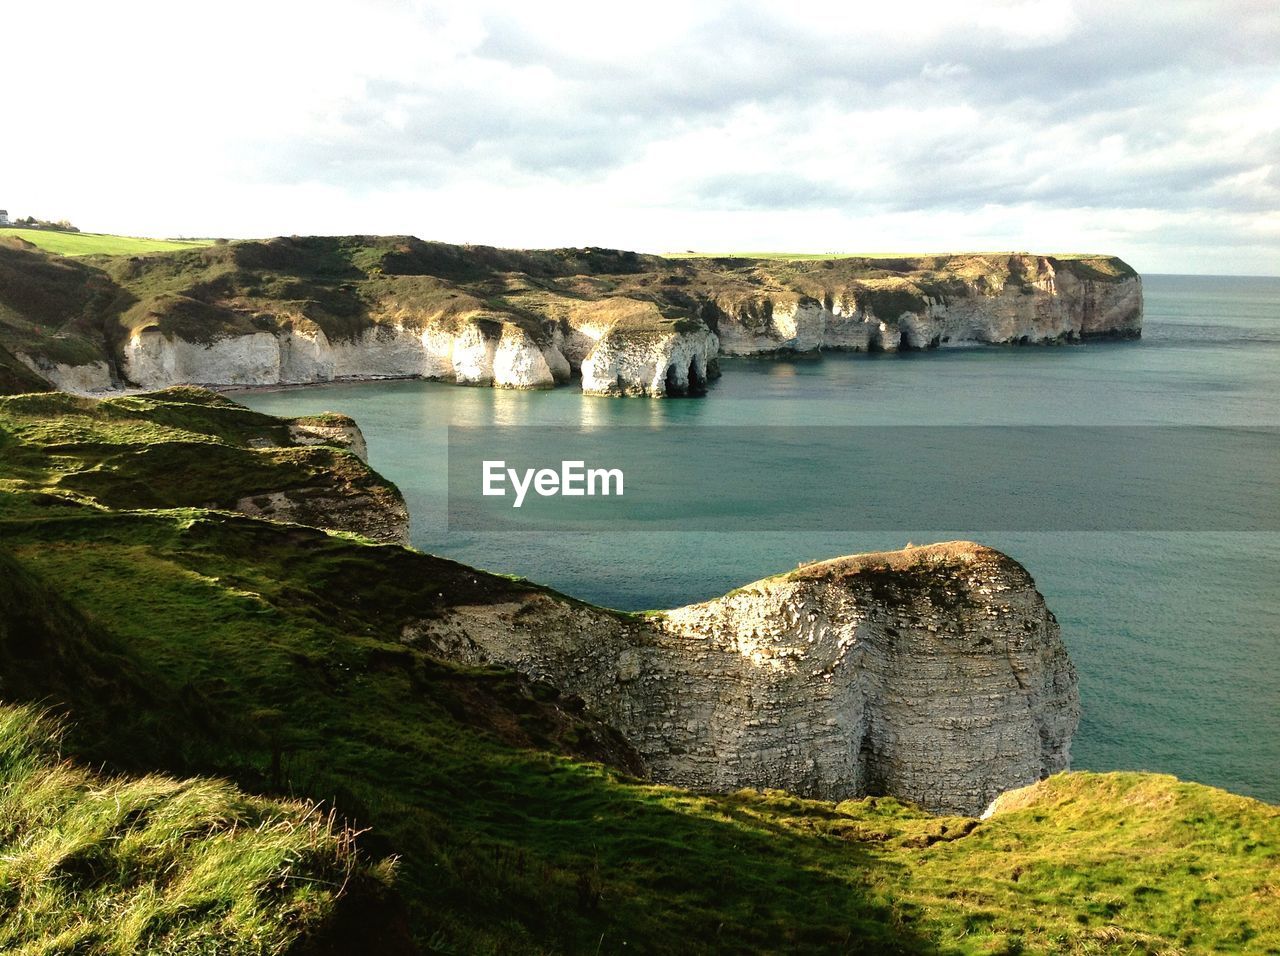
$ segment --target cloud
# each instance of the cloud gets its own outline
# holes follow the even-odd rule
[[[570,0],[538,5],[482,0],[469,4],[383,0],[362,4],[228,1],[213,8],[148,2],[111,6],[75,1],[58,10],[15,4],[0,14],[10,75],[41,75],[39,94],[7,98],[2,117],[22,145],[0,153],[0,198],[11,211],[73,218],[86,227],[158,234],[383,231],[516,244],[603,243],[657,248],[738,247],[748,234],[756,247],[868,247],[938,248],[938,240],[1009,247],[1033,237],[1059,249],[1068,241],[1125,255],[1129,243],[1161,269],[1208,249],[1208,269],[1280,257],[1272,222],[1280,212],[1280,20],[1267,2],[1107,3],[1056,0],[863,6],[817,1],[796,9],[763,2],[661,2],[637,9]],[[1151,222],[1177,223],[1163,243]],[[1217,256],[1212,250],[1225,233],[1239,238]]]

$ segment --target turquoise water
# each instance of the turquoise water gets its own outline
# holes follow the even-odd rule
[[[724,361],[724,375],[705,400],[648,401],[589,398],[572,389],[525,393],[416,382],[362,383],[239,394],[236,399],[260,410],[288,416],[334,409],[356,417],[369,441],[371,463],[400,486],[411,508],[415,546],[496,571],[520,574],[591,601],[626,609],[671,606],[712,597],[743,583],[815,558],[957,537],[977,539],[1012,554],[1030,570],[1057,617],[1080,675],[1084,716],[1073,747],[1075,768],[1159,770],[1280,803],[1280,534],[1256,532],[984,532],[984,528],[903,529],[899,532],[467,533],[446,529],[446,426],[526,424],[602,427],[711,425],[1178,424],[1280,426],[1280,279],[1147,276],[1145,337],[1139,342],[1048,348],[978,348],[894,356],[827,355],[817,359]],[[769,487],[781,471],[777,448],[747,447],[739,464]],[[787,487],[778,486],[774,509],[786,509]],[[837,475],[830,475],[831,494],[847,494]]]

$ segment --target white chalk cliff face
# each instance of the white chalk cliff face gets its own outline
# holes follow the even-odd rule
[[[124,375],[140,388],[155,389],[181,384],[224,386],[267,386],[384,378],[427,378],[473,385],[523,389],[551,388],[568,381],[575,370],[582,372],[583,390],[590,394],[660,397],[701,393],[716,374],[717,339],[702,323],[692,320],[664,320],[655,305],[626,300],[627,306],[617,310],[611,301],[585,306],[564,322],[548,322],[536,333],[514,323],[488,318],[422,328],[376,324],[350,340],[330,340],[322,330],[286,330],[226,336],[207,342],[194,342],[150,328],[132,335],[123,346]]]
[[[56,362],[35,358],[19,351],[17,358],[38,375],[58,389],[72,394],[85,395],[96,395],[111,391],[115,388],[107,361],[99,361],[76,365]]]
[[[305,384],[331,381],[412,377],[509,388],[550,388],[569,378],[569,364],[548,336],[537,337],[518,325],[489,321],[472,321],[453,329],[374,325],[350,340],[330,340],[322,330],[287,330],[221,337],[208,342],[194,342],[150,328],[132,335],[123,347],[123,368],[126,378],[143,388],[161,388],[176,384],[243,386]]]
[[[1024,568],[997,551],[967,541],[831,560],[750,585],[723,598],[630,621],[542,594],[521,604],[456,608],[442,619],[416,622],[405,630],[405,639],[464,660],[500,662],[576,693],[636,746],[656,780],[707,791],[769,786],[829,800],[887,793],[938,812],[978,815],[1000,793],[1066,768],[1079,712],[1077,678],[1053,618]]]
[[[577,315],[570,325],[579,343],[586,339],[590,350],[581,361],[582,391],[590,395],[645,395],[650,398],[668,398],[677,395],[697,395],[706,391],[708,382],[719,374],[716,358],[720,342],[706,326],[695,320],[666,320],[653,303],[614,299]],[[599,320],[600,313],[611,311],[615,318],[607,324]]]
[[[818,259],[668,258],[607,249],[510,250],[426,242],[412,237],[293,237],[229,243],[169,256],[119,258],[100,268],[68,265],[33,251],[0,246],[0,269],[12,286],[16,322],[0,315],[2,347],[57,387],[80,392],[200,384],[218,387],[290,385],[379,378],[424,378],[469,385],[526,389],[552,388],[580,374],[583,391],[593,395],[663,397],[702,393],[718,372],[717,356],[840,350],[889,352],[973,344],[1068,342],[1097,337],[1139,337],[1142,319],[1142,281],[1127,264],[1112,256],[987,253]],[[64,318],[39,305],[51,289],[71,304]]]
[[[726,296],[717,302],[719,317],[716,328],[724,355],[745,355],[776,352],[809,352],[821,349],[888,352],[970,344],[1031,344],[1078,341],[1098,337],[1128,338],[1140,336],[1143,310],[1141,278],[1134,276],[1102,281],[1081,278],[1070,271],[1057,269],[1046,259],[1028,258],[1027,273],[1007,282],[996,276],[984,276],[982,281],[953,282],[946,294],[884,295],[891,286],[867,279],[835,292],[826,289],[819,297],[789,290],[742,297]]]

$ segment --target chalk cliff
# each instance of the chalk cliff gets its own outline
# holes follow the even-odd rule
[[[254,386],[305,384],[341,380],[396,378],[429,378],[464,384],[513,388],[550,388],[569,379],[570,367],[548,333],[504,321],[498,316],[479,314],[446,321],[425,321],[412,326],[375,324],[345,339],[331,339],[322,328],[309,323],[194,341],[164,330],[161,324],[148,324],[133,332],[121,347],[124,377],[142,388],[161,388],[178,382],[222,386]]]
[[[710,380],[720,375],[717,361],[718,339],[702,322],[686,318],[669,320],[653,302],[621,298],[607,300],[574,310],[568,322],[574,344],[569,353],[581,373],[583,392],[593,395],[667,397],[704,394]]]
[[[1081,258],[1012,255],[1008,256],[955,256],[883,261],[898,269],[870,268],[878,260],[837,260],[787,264],[783,280],[763,289],[754,272],[737,272],[734,281],[708,298],[712,306],[705,313],[719,335],[723,353],[733,355],[821,350],[892,351],[983,344],[1030,344],[1076,342],[1094,338],[1139,338],[1143,311],[1141,279],[1119,261],[1103,257]]]
[[[151,256],[105,259],[97,265],[63,262],[28,248],[0,243],[0,349],[14,357],[0,383],[9,391],[26,388],[27,371],[61,389],[81,393],[193,383],[219,387],[291,385],[354,379],[425,378],[470,385],[525,389],[554,388],[578,375],[584,392],[601,395],[662,397],[701,394],[718,373],[718,356],[835,350],[888,352],[966,344],[1040,343],[1141,335],[1142,280],[1115,257],[995,254],[813,260],[669,258],[598,249],[520,251],[424,242],[410,237],[290,237]]]
[[[521,603],[463,607],[406,627],[405,639],[462,660],[501,662],[580,694],[591,708],[629,737],[658,781],[713,791],[766,786],[829,799],[889,793],[938,812],[977,815],[1000,793],[1066,768],[1079,712],[1076,676],[1055,622],[1025,568],[997,551],[966,541],[826,561],[753,584],[713,601],[628,620],[544,594]]]

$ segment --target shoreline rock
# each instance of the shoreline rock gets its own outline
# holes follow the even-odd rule
[[[966,541],[830,560],[752,584],[709,602],[628,619],[542,595],[521,603],[454,608],[448,615],[406,627],[405,639],[455,659],[500,663],[573,692],[632,741],[656,781],[694,789],[776,788],[831,801],[886,793],[933,811],[977,816],[1002,792],[1029,784],[1070,766],[1070,742],[1080,716],[1077,678],[1054,619],[1025,568],[998,551]]]
[[[424,242],[411,237],[280,237],[152,256],[106,258],[92,263],[64,261],[27,249],[0,243],[0,269],[22,307],[11,321],[0,318],[0,345],[46,382],[81,395],[199,383],[212,388],[264,387],[417,377],[488,388],[547,389],[566,384],[576,372],[587,395],[662,397],[704,394],[722,355],[818,354],[824,350],[894,352],[967,344],[1030,344],[1141,336],[1142,284],[1136,273],[1115,257],[983,254],[808,260],[715,258],[673,259],[600,249],[508,250]]]

